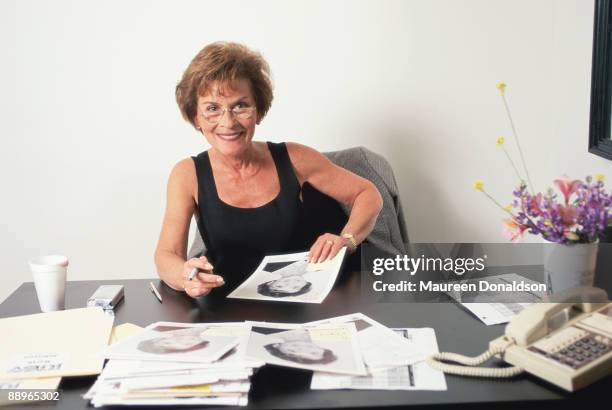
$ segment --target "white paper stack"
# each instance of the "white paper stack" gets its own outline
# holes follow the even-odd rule
[[[531,304],[541,302],[544,296],[544,292],[523,291],[505,292],[481,291],[464,298],[461,292],[454,291],[446,292],[453,299],[458,302],[488,326],[507,323],[516,315]],[[525,283],[535,286],[539,283],[521,275],[514,273],[510,273],[483,278],[479,278],[463,280],[458,282],[460,284],[473,284],[479,287],[479,282],[485,280],[490,284],[501,285],[511,285],[514,283]]]
[[[157,322],[115,343],[103,352],[104,357],[110,359],[95,383],[85,396],[96,407],[111,405],[222,405],[247,406],[251,374],[264,363],[246,359],[246,351],[251,325],[244,323],[226,323],[192,324],[168,322]]]
[[[402,390],[447,390],[443,373],[430,368],[424,361],[426,357],[438,351],[434,330],[429,328],[417,329],[391,329],[361,313],[347,315],[304,324],[269,323],[265,322],[247,322],[253,325],[247,351],[249,357],[271,364],[314,371],[310,388],[319,390],[340,389]]]
[[[314,371],[311,383],[311,389],[316,390],[345,389],[378,390],[446,390],[447,388],[443,373],[428,366],[424,360],[430,355],[438,352],[437,343],[434,328],[401,328],[391,329],[361,313],[347,315],[309,323],[310,325],[323,324],[354,323],[357,331],[357,338],[368,374],[361,376],[349,376],[327,371]]]
[[[347,389],[372,390],[447,390],[444,374],[440,371],[432,368],[424,361],[419,361],[415,363],[396,367],[378,368],[368,368],[368,376],[348,376],[322,372],[314,372],[311,383],[311,389],[316,390]],[[433,328],[394,328],[393,331],[412,345],[414,349],[432,354],[439,352]]]
[[[256,369],[267,364],[314,371],[311,389],[437,390],[446,390],[446,385],[443,373],[428,367],[424,360],[429,355],[438,351],[434,329],[391,329],[361,313],[347,315],[304,324],[271,323],[263,322],[193,324],[169,322],[157,322],[143,329],[126,324],[116,328],[111,339],[115,342],[102,353],[109,360],[96,382],[84,397],[95,407],[111,405],[223,405],[246,406],[251,385],[251,377]],[[117,334],[122,327],[132,333],[128,337]]]

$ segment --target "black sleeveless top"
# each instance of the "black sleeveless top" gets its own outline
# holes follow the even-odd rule
[[[208,152],[203,152],[193,158],[195,164],[198,183],[198,207],[197,212],[198,228],[206,246],[208,260],[213,264],[215,272],[224,278],[225,285],[212,291],[211,296],[225,296],[246,279],[257,267],[265,255],[301,251],[309,249],[300,231],[301,216],[300,185],[292,167],[285,143],[267,143],[274,161],[280,185],[280,192],[273,200],[258,208],[240,208],[232,206],[220,200],[214,179]]]

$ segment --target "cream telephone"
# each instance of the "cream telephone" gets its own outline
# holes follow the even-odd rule
[[[528,307],[514,317],[507,327],[503,336],[490,342],[488,351],[476,357],[468,357],[452,353],[441,353],[431,356],[427,361],[430,366],[447,373],[478,377],[512,377],[525,371],[550,382],[568,391],[574,391],[594,382],[612,373],[612,306],[604,290],[593,288],[583,288],[555,297],[556,303],[538,303]],[[474,367],[494,356],[498,356],[514,366],[502,368],[490,368]],[[453,361],[461,365],[444,363]]]

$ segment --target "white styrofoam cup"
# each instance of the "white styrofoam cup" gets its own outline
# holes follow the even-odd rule
[[[33,276],[37,295],[42,312],[47,312],[65,309],[65,288],[68,260],[67,256],[57,255],[47,255],[35,258],[29,261],[30,268]]]

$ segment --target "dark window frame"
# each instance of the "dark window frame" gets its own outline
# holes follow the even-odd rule
[[[591,96],[591,106],[589,132],[589,152],[612,161],[612,140],[611,136],[612,104],[612,77],[610,72],[612,67],[611,63],[612,57],[612,8],[609,0],[596,0],[595,7],[592,71]]]

